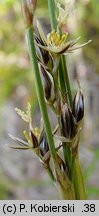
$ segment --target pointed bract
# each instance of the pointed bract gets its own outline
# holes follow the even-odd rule
[[[38,145],[38,141],[35,135],[32,131],[30,131],[31,139],[33,144],[33,148],[36,148]]]

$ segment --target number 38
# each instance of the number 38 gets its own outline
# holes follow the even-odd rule
[[[84,212],[95,212],[95,204],[84,204],[85,207]]]

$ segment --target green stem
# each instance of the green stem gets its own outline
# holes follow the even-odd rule
[[[50,153],[54,161],[56,158],[56,152],[54,144],[53,135],[52,137],[52,132],[50,124],[48,115],[45,101],[44,96],[43,88],[41,79],[38,66],[36,53],[35,48],[34,39],[33,28],[31,25],[27,30],[27,36],[29,49],[29,53],[30,55],[31,61],[33,68],[34,75],[36,88],[39,104],[41,112],[43,118],[44,124],[45,129],[48,141]]]
[[[67,166],[70,176],[71,176],[70,170],[71,171],[70,163],[71,163],[70,159],[71,157],[70,152],[70,148],[68,147],[68,143],[63,143],[63,150],[64,154],[65,158],[64,156],[66,166]]]
[[[71,108],[72,106],[72,95],[70,85],[68,74],[66,64],[65,56],[61,56],[59,68],[59,78],[60,84],[62,95],[65,95],[67,91],[68,95],[69,101]],[[50,17],[52,29],[58,30],[57,29],[57,25],[55,10],[55,4],[54,0],[48,0],[49,11],[50,13]]]
[[[57,24],[56,18],[55,14],[56,16],[55,11],[55,4],[54,0],[48,0],[48,5],[50,14],[50,18],[51,24],[52,29],[57,30]]]
[[[64,75],[63,62],[62,57],[61,55],[59,66],[59,80],[61,92],[61,93],[63,97],[66,93],[66,89],[65,82]]]
[[[85,200],[86,196],[85,191],[84,181],[83,179],[81,167],[80,162],[77,155],[75,156],[73,156],[73,165],[72,169],[73,171],[72,176],[72,180],[74,184],[75,188],[76,199],[79,200]]]
[[[46,167],[45,168],[50,178],[53,182],[55,182],[55,178],[51,169],[49,165]]]
[[[63,145],[63,149],[65,161],[65,163],[68,167],[70,173],[70,177],[72,177],[72,181],[71,183],[73,190],[71,188],[66,194],[63,186],[62,188],[60,184],[59,185],[59,189],[63,199],[71,199],[72,196],[72,199],[75,199],[75,194],[76,192],[76,199],[85,199],[85,191],[84,186],[82,173],[80,165],[80,163],[77,157],[74,160],[73,158],[72,172],[70,168],[72,159],[71,157],[70,150],[67,145]],[[60,60],[59,69],[59,79],[60,87],[62,95],[63,97],[67,92],[67,98],[68,98],[67,102],[70,106],[72,109],[72,95],[69,78],[67,69],[65,56],[61,56]],[[51,24],[52,28],[53,29],[57,30],[57,24],[55,15],[55,5],[54,0],[48,0],[49,9],[50,13]],[[73,171],[73,176],[71,176],[72,174]],[[75,191],[74,190],[75,187]],[[74,198],[73,196],[74,194]]]
[[[69,186],[71,187],[67,189],[69,190],[65,191],[64,186],[63,188],[60,184],[58,187],[60,195],[60,198],[63,200],[75,200],[75,194],[74,190],[73,185]]]
[[[65,69],[63,65],[63,60],[61,55],[59,66],[59,80],[61,92],[61,93],[63,97],[65,95],[67,90],[66,87],[65,82],[64,71],[65,73],[64,69]],[[54,0],[48,0],[49,11],[50,15],[51,25],[52,29],[58,30],[57,29],[57,23],[55,15],[55,4]],[[68,154],[67,149],[65,146],[66,145],[63,145],[63,149],[65,161],[67,160],[67,159],[66,155]]]
[[[62,56],[63,61],[64,73],[65,87],[66,85],[67,93],[68,97],[70,106],[72,109],[72,94],[70,84],[69,78],[67,70],[66,61],[65,56]]]
[[[59,66],[59,80],[62,97],[63,96],[67,93],[68,97],[68,100],[71,106],[72,106],[72,96],[70,86],[69,79],[67,71],[66,63],[65,58],[64,56],[61,56]],[[55,4],[54,0],[48,0],[49,11],[50,13],[50,17],[52,29],[58,30],[57,29],[57,23],[55,13]],[[63,150],[65,161],[65,162],[69,167],[70,157],[70,150],[67,145],[63,145]],[[59,117],[58,118],[59,120]]]
[[[61,85],[61,87],[64,80],[64,87],[63,94],[65,89],[65,94],[67,91],[67,95],[68,101],[67,102],[69,103],[71,108],[72,108],[72,94],[70,84],[68,73],[67,68],[66,61],[66,57],[63,55],[61,56],[61,60],[60,65],[61,63],[60,72],[61,73],[60,76],[61,76],[62,73],[63,75],[62,74],[63,78]],[[59,29],[60,35],[62,35],[62,33],[61,29]]]

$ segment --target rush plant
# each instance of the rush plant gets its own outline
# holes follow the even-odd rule
[[[15,149],[19,149],[24,150],[31,149],[36,155],[48,173],[54,184],[58,188],[59,192],[60,199],[67,199],[69,200],[80,199],[78,200],[85,199],[85,191],[81,167],[80,164],[78,152],[81,130],[82,130],[84,114],[84,97],[80,86],[80,82],[78,80],[78,90],[76,94],[73,99],[72,95],[68,73],[66,65],[65,54],[71,53],[73,51],[84,46],[90,42],[80,45],[81,46],[76,45],[80,37],[75,40],[69,40],[69,36],[67,32],[63,33],[62,31],[62,27],[65,23],[69,12],[65,4],[63,7],[59,4],[57,10],[57,1],[52,0],[48,0],[48,4],[51,23],[52,31],[46,36],[44,35],[43,28],[37,20],[37,34],[35,33],[33,24],[33,20],[35,13],[37,0],[22,0],[22,9],[24,18],[26,25],[26,35],[28,43],[30,57],[33,68],[34,77],[38,100],[40,108],[42,121],[43,122],[41,131],[39,128],[33,128],[31,110],[31,106],[28,102],[27,112],[24,112],[16,108],[17,113],[21,116],[23,120],[29,124],[29,134],[24,130],[25,141],[11,135],[9,136],[19,145],[10,146]],[[47,109],[48,105],[52,110],[57,119],[57,124],[54,130],[52,131]],[[63,150],[63,156],[61,159],[59,152]],[[55,139],[57,139],[57,146],[55,146]]]

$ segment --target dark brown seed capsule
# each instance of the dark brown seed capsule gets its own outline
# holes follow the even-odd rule
[[[62,134],[64,137],[69,138],[70,138],[70,139],[74,137],[76,133],[76,125],[75,120],[68,106],[66,105],[68,104],[64,104],[62,107],[60,118],[60,123]]]
[[[39,141],[39,147],[41,156],[44,157],[45,155],[49,150],[48,142],[47,139],[44,129],[43,129],[41,133],[41,135]]]
[[[33,148],[36,148],[38,145],[38,141],[36,137],[32,131],[30,131],[30,133],[33,145]]]
[[[45,97],[48,103],[53,104],[55,101],[55,96],[54,87],[53,78],[51,74],[50,75],[40,63],[39,66],[41,74],[42,80],[44,91]]]
[[[84,116],[84,98],[82,93],[81,90],[78,90],[78,91],[75,96],[73,102],[73,104],[72,113],[76,120],[76,122],[78,122],[82,120]]]
[[[45,46],[44,45],[44,44],[41,38],[40,38],[36,35],[33,37],[35,38],[36,46],[36,50],[38,58],[38,62],[39,61],[45,65],[45,67],[49,68],[51,70],[53,66],[53,61],[51,56],[47,50],[43,50],[45,49],[39,47],[39,45]]]

